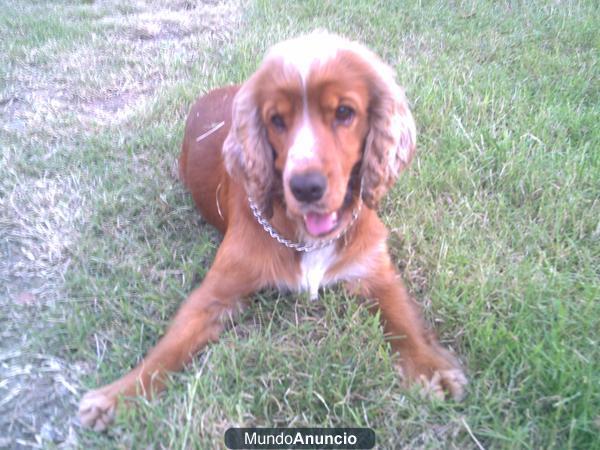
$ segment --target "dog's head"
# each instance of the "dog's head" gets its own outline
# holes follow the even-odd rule
[[[223,149],[227,168],[232,177],[242,180],[248,193],[267,217],[271,214],[274,188],[282,187],[288,216],[303,222],[304,231],[312,238],[327,237],[348,223],[360,191],[365,205],[375,210],[380,199],[394,182],[401,170],[409,164],[415,151],[415,125],[403,91],[395,82],[393,71],[372,52],[362,45],[328,33],[317,32],[280,43],[269,50],[261,66],[241,88],[234,99],[232,125]]]

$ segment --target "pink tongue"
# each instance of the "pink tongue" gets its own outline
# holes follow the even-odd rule
[[[311,212],[304,217],[307,230],[311,235],[316,236],[322,235],[327,233],[331,231],[336,226],[337,222],[337,212],[333,212],[328,214],[320,214]]]

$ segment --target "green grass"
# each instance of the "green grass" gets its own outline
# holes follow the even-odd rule
[[[598,12],[594,2],[446,2],[268,1],[186,8],[191,2],[172,0],[160,16],[161,1],[129,6],[67,2],[0,2],[1,116],[0,236],[2,244],[0,321],[6,324],[1,351],[16,349],[60,359],[63,374],[80,393],[121,376],[157,341],[180,302],[207,272],[220,237],[200,220],[189,197],[170,173],[179,148],[186,111],[196,96],[214,87],[248,78],[266,48],[279,40],[321,27],[365,42],[394,67],[411,100],[418,127],[418,158],[383,203],[380,213],[391,230],[390,248],[410,288],[444,343],[461,356],[470,374],[469,396],[463,404],[433,403],[399,387],[376,318],[338,289],[327,290],[316,304],[296,295],[259,292],[245,315],[185,371],[173,375],[170,387],[159,399],[123,413],[107,435],[77,430],[68,440],[79,448],[221,448],[224,431],[231,426],[370,426],[376,430],[379,448],[478,448],[475,439],[486,449],[600,449],[600,241],[600,89]],[[43,441],[47,447],[65,440],[78,398],[67,392],[52,422],[62,437]],[[30,429],[14,426],[1,435],[32,441],[42,433],[34,411]],[[14,371],[0,387],[0,399],[17,390]],[[16,410],[18,396],[2,405]]]

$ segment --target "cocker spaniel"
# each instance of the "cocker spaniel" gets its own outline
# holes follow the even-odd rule
[[[421,383],[432,395],[462,399],[467,380],[456,358],[440,346],[424,325],[419,310],[408,294],[387,251],[387,231],[376,212],[379,201],[415,155],[416,129],[404,92],[396,82],[393,70],[363,45],[321,31],[276,44],[267,53],[260,67],[244,84],[217,89],[197,99],[188,116],[179,163],[180,176],[204,218],[224,234],[214,262],[201,285],[192,292],[176,314],[165,336],[132,371],[109,385],[87,393],[81,401],[79,415],[82,424],[101,431],[112,421],[119,398],[139,395],[152,396],[164,386],[166,372],[178,370],[211,341],[217,340],[226,316],[238,310],[245,297],[270,285],[293,291],[306,291],[316,299],[319,288],[342,281],[352,293],[370,299],[378,310],[393,352],[398,352],[397,365],[405,381]]]

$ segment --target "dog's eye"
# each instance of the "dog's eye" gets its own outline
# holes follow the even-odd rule
[[[342,105],[336,109],[335,114],[336,121],[341,124],[346,125],[350,124],[355,115],[355,111],[350,107]]]
[[[285,129],[285,123],[283,117],[279,114],[274,114],[271,118],[271,122],[276,129],[280,131],[286,130]]]

